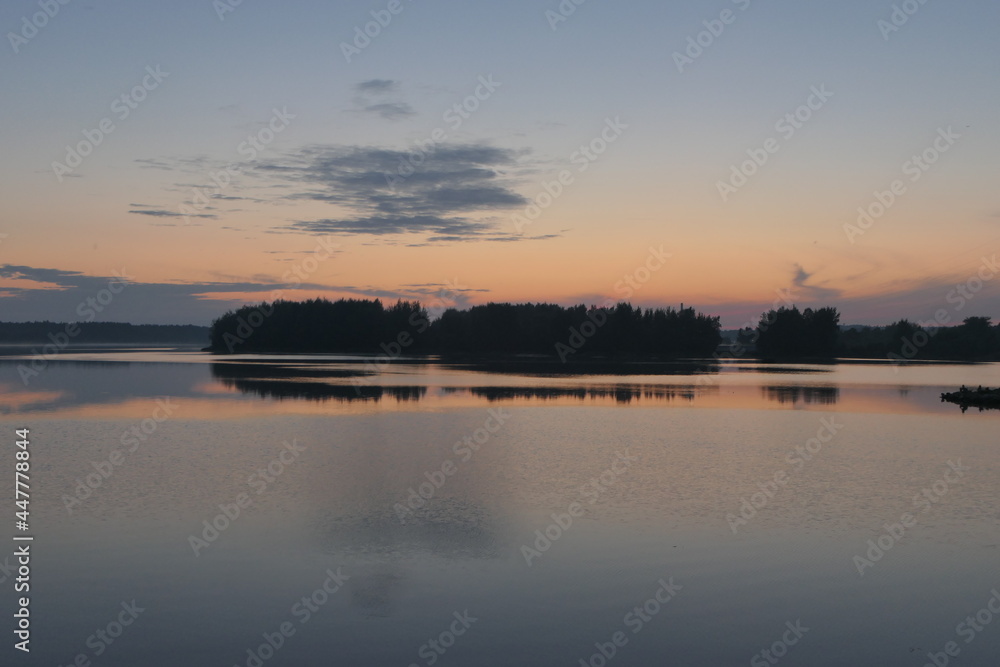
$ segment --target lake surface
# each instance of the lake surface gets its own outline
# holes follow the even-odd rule
[[[350,356],[216,357],[196,351],[98,349],[61,355],[23,382],[25,357],[0,357],[0,408],[9,470],[14,469],[15,429],[31,429],[31,656],[13,650],[13,541],[0,554],[5,665],[98,665],[496,665],[913,665],[936,664],[997,665],[1000,640],[1000,412],[961,411],[938,396],[961,385],[1000,386],[1000,365],[765,365],[752,362],[567,366],[530,362],[485,364],[377,363]],[[0,495],[13,515],[13,472],[2,474]]]

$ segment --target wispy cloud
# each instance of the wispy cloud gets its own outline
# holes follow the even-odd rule
[[[293,183],[299,189],[288,198],[327,202],[349,211],[354,215],[294,221],[290,228],[306,232],[377,236],[423,234],[425,244],[473,240],[508,241],[537,237],[522,237],[501,231],[495,216],[498,211],[525,205],[528,201],[514,189],[518,171],[523,168],[524,152],[481,144],[439,145],[404,177],[395,179],[401,165],[411,161],[411,152],[378,147],[314,145],[279,159],[259,164],[256,168],[259,174]]]
[[[384,94],[397,91],[399,88],[399,82],[395,80],[385,79],[371,79],[360,82],[355,85],[355,90],[360,93],[365,94]]]
[[[418,114],[415,109],[408,103],[399,99],[391,100],[384,98],[391,94],[396,95],[400,90],[400,83],[394,80],[384,79],[371,79],[355,84],[354,89],[357,94],[353,102],[354,106],[350,111],[357,113],[374,115],[387,120],[394,121]]]
[[[100,321],[127,321],[137,323],[185,323],[208,324],[228,308],[245,303],[271,299],[278,289],[287,295],[290,288],[288,281],[277,275],[260,274],[249,277],[217,275],[218,280],[205,282],[142,282],[129,267],[117,267],[124,272],[129,285],[115,294],[113,301],[104,305],[95,318]],[[73,321],[81,319],[80,304],[107,288],[113,276],[94,276],[75,271],[6,264],[0,266],[0,278],[19,283],[6,286],[0,292],[0,309],[6,321]],[[406,288],[392,289],[369,285],[342,285],[318,283],[295,284],[294,289],[306,293],[327,295],[331,297],[352,296],[390,300],[420,298],[426,298],[427,290]]]
[[[360,109],[365,113],[371,113],[389,120],[395,120],[409,116],[417,115],[417,113],[409,104],[402,102],[387,102],[368,105]]]
[[[132,209],[127,212],[134,214],[156,217],[175,218],[181,218],[186,217],[197,218],[216,219],[219,217],[214,214],[189,214],[186,216],[182,213],[160,209]]]
[[[842,294],[842,290],[838,289],[808,284],[809,280],[813,277],[814,273],[809,273],[799,264],[795,264],[792,282],[793,286],[793,294],[798,298],[807,301],[832,300],[839,298]]]

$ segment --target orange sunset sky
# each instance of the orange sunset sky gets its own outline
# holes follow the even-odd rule
[[[893,31],[890,5],[852,1],[802,9],[791,3],[720,2],[731,23],[692,49],[721,14],[642,1],[629,8],[593,1],[555,24],[538,4],[520,0],[500,5],[409,3],[361,49],[356,34],[384,3],[312,3],[309,13],[247,3],[220,17],[208,2],[138,10],[123,2],[66,6],[35,37],[10,43],[1,73],[5,94],[0,300],[4,320],[79,320],[78,306],[124,269],[129,286],[98,314],[101,320],[205,324],[231,306],[273,295],[400,298],[457,306],[496,301],[598,302],[617,297],[647,306],[686,304],[722,317],[724,327],[741,326],[785,295],[801,306],[836,305],[844,323],[884,323],[903,317],[924,321],[944,307],[955,318],[1000,315],[1000,292],[989,268],[1000,247],[998,172],[996,5],[989,3],[927,4]],[[660,269],[645,273],[651,247],[670,254]],[[14,30],[24,12],[6,5],[0,23]],[[954,290],[966,285],[961,308]]]

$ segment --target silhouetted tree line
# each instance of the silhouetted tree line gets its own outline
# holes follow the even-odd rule
[[[796,306],[772,309],[762,315],[751,341],[755,343],[758,356],[765,358],[804,358],[809,357],[832,358],[838,354],[839,323],[840,315],[836,308],[828,307],[815,310],[808,308],[800,312]]]
[[[315,299],[302,302],[280,301],[245,306],[226,313],[212,323],[210,337],[210,349],[219,352],[309,351],[316,352],[377,352],[382,345],[410,352],[425,351],[427,340],[421,335],[431,327],[428,314],[418,302],[400,301],[386,309],[380,300],[342,299],[334,302],[324,299]],[[392,356],[403,353],[397,350]]]
[[[624,302],[608,308],[546,304],[489,303],[464,310],[448,309],[434,322],[418,302],[400,301],[386,308],[380,300],[344,299],[332,302],[322,298],[303,302],[280,301],[244,307],[224,314],[212,324],[210,349],[219,352],[311,351],[381,352],[392,357],[409,353],[466,354],[556,354],[558,344],[580,356],[652,355],[666,357],[696,357],[710,355],[721,341],[719,318],[697,313],[691,308],[640,309]]]
[[[1000,360],[1000,325],[991,325],[990,317],[968,317],[959,326],[926,328],[904,319],[884,327],[860,327],[847,329],[841,333],[840,356],[866,358],[888,358],[894,361],[919,360],[964,360],[975,361]]]
[[[490,303],[463,310],[449,309],[434,321],[419,302],[401,300],[387,307],[379,300],[355,299],[316,299],[302,302],[280,301],[247,306],[227,312],[211,324],[209,349],[218,352],[336,352],[381,353],[393,358],[405,354],[534,354],[567,358],[643,356],[669,358],[696,358],[710,356],[721,342],[719,318],[696,312],[693,308],[639,308],[626,303],[600,308],[577,305]],[[854,327],[841,330],[839,310],[832,307],[800,310],[794,305],[764,312],[756,328],[739,331],[737,339],[749,352],[766,359],[855,357],[864,358],[966,360],[1000,360],[1000,325],[993,326],[989,317],[969,317],[958,327],[923,328],[904,319],[886,327]]]
[[[763,314],[755,330],[745,329],[738,332],[737,339],[741,345],[756,344],[756,355],[765,359],[810,358],[887,358],[894,361],[921,360],[1000,360],[1000,325],[992,326],[989,317],[968,317],[960,326],[925,328],[904,319],[884,327],[851,327],[841,330],[839,312],[831,307],[799,311],[797,307],[773,309]]]
[[[0,344],[25,343],[52,343],[54,337],[61,341],[65,338],[69,344],[118,343],[185,343],[203,345],[209,337],[209,327],[190,325],[140,325],[116,322],[96,322],[64,323],[44,321],[32,322],[0,322]]]

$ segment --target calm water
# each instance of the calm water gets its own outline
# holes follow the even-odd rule
[[[31,431],[31,655],[13,650],[12,515],[0,556],[6,664],[69,665],[81,655],[93,665],[605,665],[914,665],[932,664],[997,665],[1000,645],[1000,578],[1000,412],[966,411],[939,401],[939,393],[964,385],[1000,386],[999,365],[880,365],[642,364],[570,375],[562,367],[527,363],[473,367],[402,363],[380,366],[349,357],[214,358],[194,351],[109,350],[62,355],[24,385],[14,356],[0,360],[0,398],[7,465],[12,469],[16,427]],[[11,472],[0,475],[0,497],[14,514]]]

